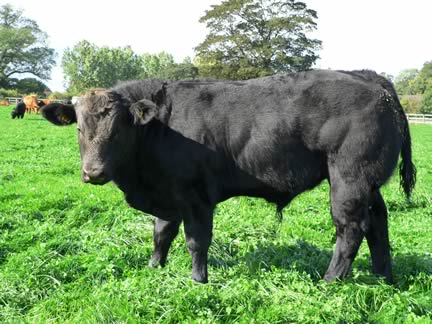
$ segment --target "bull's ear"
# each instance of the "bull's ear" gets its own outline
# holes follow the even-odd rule
[[[155,103],[149,100],[145,99],[143,99],[131,105],[129,109],[134,119],[134,123],[138,125],[143,125],[148,123],[149,122],[156,116],[157,112],[157,107]]]
[[[56,103],[52,103],[44,106],[40,109],[42,116],[53,124],[61,126],[73,124],[77,121],[76,114],[75,110],[73,105]]]

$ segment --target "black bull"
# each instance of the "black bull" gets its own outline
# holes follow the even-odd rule
[[[336,247],[324,279],[329,281],[346,276],[365,236],[371,252],[373,272],[392,280],[386,206],[378,189],[389,179],[401,153],[402,161],[400,167],[401,184],[408,198],[415,184],[415,168],[411,160],[411,143],[408,124],[393,87],[387,80],[370,71],[341,72],[331,71],[312,71],[296,74],[280,75],[245,81],[185,81],[164,83],[150,80],[129,82],[108,90],[89,93],[74,107],[70,105],[51,104],[42,108],[42,115],[54,124],[65,125],[77,122],[82,163],[82,178],[85,183],[102,184],[112,180],[124,193],[127,202],[133,207],[157,217],[154,228],[154,252],[149,265],[164,265],[172,241],[178,233],[179,225],[183,220],[188,249],[192,257],[192,279],[207,283],[207,258],[212,236],[213,212],[216,204],[232,196],[245,195],[264,198],[276,204],[279,213],[296,195],[316,186],[326,178],[330,183],[331,212],[336,229]]]

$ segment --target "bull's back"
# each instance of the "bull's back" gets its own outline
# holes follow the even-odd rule
[[[354,75],[332,71],[310,71],[296,74],[278,75],[270,77],[243,81],[191,82],[175,84],[168,92],[173,99],[170,126],[190,138],[215,147],[224,147],[234,153],[242,149],[246,141],[252,140],[268,146],[284,137],[297,138],[313,150],[324,149],[327,140],[340,140],[353,121],[376,117],[373,106],[381,87],[373,82],[368,82]]]

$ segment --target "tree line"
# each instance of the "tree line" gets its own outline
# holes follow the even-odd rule
[[[424,63],[423,67],[419,70],[415,69],[408,69],[401,71],[395,79],[394,82],[396,90],[401,99],[401,102],[405,110],[410,113],[415,113],[432,114],[432,61]]]
[[[187,58],[181,63],[175,62],[171,54],[164,52],[156,54],[135,54],[130,47],[99,47],[85,40],[81,41],[65,51],[61,59],[68,93],[79,94],[93,87],[110,87],[122,80],[146,78],[175,79],[194,79],[200,77],[222,79],[246,79],[283,72],[290,72],[310,69],[317,59],[321,44],[319,40],[309,38],[306,34],[316,28],[317,13],[302,2],[294,0],[225,0],[219,5],[213,5],[199,20],[207,26],[209,32],[204,41],[195,47],[195,59]],[[55,52],[46,44],[47,35],[42,32],[35,21],[25,18],[20,10],[14,10],[11,5],[5,5],[0,8],[0,88],[20,90],[20,79],[12,79],[11,67],[20,65],[20,69],[15,69],[15,74],[28,73],[38,78],[33,80],[47,80],[54,64]],[[6,52],[5,48],[20,48],[20,51],[7,50],[16,58],[15,62],[1,54]],[[41,91],[35,81],[24,84],[35,91]],[[10,37],[10,33],[28,35],[28,40]],[[8,46],[6,39],[10,42],[14,42],[13,46]]]

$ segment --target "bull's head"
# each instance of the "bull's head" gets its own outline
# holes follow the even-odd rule
[[[132,104],[115,91],[94,91],[80,99],[75,106],[66,104],[54,103],[44,106],[41,110],[43,117],[55,125],[62,126],[77,123],[78,135],[81,159],[82,180],[87,183],[98,184],[104,184],[112,180],[117,169],[130,163],[130,158],[136,144],[136,125],[145,125],[153,119],[157,112],[157,105],[149,100],[144,99]]]

